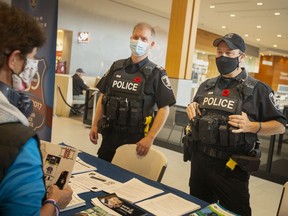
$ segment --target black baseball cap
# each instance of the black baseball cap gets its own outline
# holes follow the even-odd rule
[[[214,39],[213,46],[216,47],[223,41],[227,44],[230,49],[235,50],[233,49],[238,49],[245,53],[245,49],[246,49],[245,43],[241,36],[238,35],[234,33],[231,33],[227,34],[221,38]]]
[[[85,73],[82,68],[79,68],[75,71],[81,73]]]

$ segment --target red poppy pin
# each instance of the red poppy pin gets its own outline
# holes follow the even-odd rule
[[[141,77],[135,77],[134,80],[135,83],[140,83],[141,81]]]
[[[230,95],[230,90],[228,89],[224,89],[222,92],[222,96],[224,96],[225,97]]]

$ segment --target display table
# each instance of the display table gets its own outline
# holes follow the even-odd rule
[[[80,153],[78,156],[84,161],[89,164],[94,166],[97,168],[97,172],[108,177],[121,182],[125,182],[133,178],[136,178],[145,183],[152,186],[160,189],[164,191],[164,193],[172,193],[178,196],[195,203],[203,207],[209,204],[199,199],[181,191],[158,182],[148,179],[136,174],[129,171],[123,169],[115,165],[101,159],[93,156],[86,153]],[[70,216],[76,213],[94,206],[91,203],[91,199],[101,195],[105,195],[105,192],[101,191],[102,192],[87,192],[78,195],[86,201],[86,206],[84,206],[67,211],[61,212],[60,216],[61,215],[65,215]],[[175,178],[179,178],[176,175]]]

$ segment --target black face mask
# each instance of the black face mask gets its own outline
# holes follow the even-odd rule
[[[239,67],[239,59],[238,61],[239,56],[235,58],[230,58],[223,56],[219,56],[221,57],[216,58],[216,64],[219,72],[223,75],[228,74],[235,70],[235,69]]]

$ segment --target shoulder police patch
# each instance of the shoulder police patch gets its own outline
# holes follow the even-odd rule
[[[172,90],[172,88],[171,84],[167,75],[163,76],[162,75],[161,79],[165,87],[166,87],[170,90]]]
[[[272,91],[269,95],[269,98],[271,102],[274,106],[277,110],[278,108],[276,102],[275,96]]]

